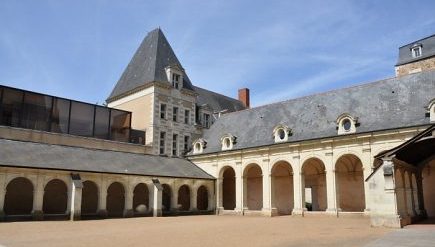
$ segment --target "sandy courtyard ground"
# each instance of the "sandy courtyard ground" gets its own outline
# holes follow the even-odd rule
[[[184,216],[180,217],[113,219],[71,222],[67,221],[22,222],[0,223],[0,245],[11,247],[18,246],[111,246],[205,246],[298,246],[363,246],[392,231],[384,228],[371,228],[368,219],[358,218],[308,217],[303,218],[287,216],[270,218],[265,217],[217,216]]]

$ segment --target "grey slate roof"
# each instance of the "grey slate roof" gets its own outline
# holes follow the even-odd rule
[[[146,84],[146,83],[155,81],[164,82],[169,82],[166,75],[165,67],[175,65],[181,68],[183,68],[180,63],[166,38],[160,28],[158,28],[150,32],[149,32],[142,42],[113,90],[107,100],[109,102],[114,100],[118,97],[130,92],[135,89]],[[190,90],[193,90],[193,85],[188,77],[184,72],[183,77],[183,87]]]
[[[194,86],[194,90],[198,93],[197,102],[198,105],[201,106],[205,104],[209,105],[214,111],[220,111],[227,110],[231,112],[242,110],[246,108],[241,101],[240,101],[236,99],[225,96],[199,87]]]
[[[409,44],[403,46],[399,48],[399,54],[398,61],[396,65],[401,65],[420,60],[435,56],[435,35],[430,36],[413,42]],[[422,56],[415,58],[412,57],[411,48],[414,44],[421,44],[422,46]]]
[[[215,179],[211,176],[188,160],[179,158],[172,158],[150,155],[135,154],[122,152],[98,150],[83,148],[18,141],[4,139],[0,139],[0,166],[7,166],[33,168],[58,169],[62,170],[105,173],[142,175],[157,176],[164,176],[184,178]]]
[[[207,146],[204,150],[204,154],[221,151],[220,138],[225,134],[229,133],[237,137],[237,141],[232,150],[273,144],[274,140],[272,136],[273,129],[279,124],[286,125],[293,130],[293,135],[289,137],[289,142],[337,136],[336,121],[340,114],[346,113],[358,118],[359,125],[356,130],[359,133],[429,124],[429,119],[426,115],[426,108],[431,100],[435,97],[435,71],[428,71],[405,76],[398,78],[393,78],[362,85],[299,98],[222,115],[209,129],[205,129],[203,137],[207,142]]]

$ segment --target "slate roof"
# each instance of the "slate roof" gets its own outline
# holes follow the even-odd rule
[[[164,157],[152,155],[146,155],[129,153],[112,151],[98,150],[84,148],[56,145],[0,139],[0,166],[5,166],[48,169],[89,172],[107,173],[116,174],[128,174],[154,176],[176,177],[181,178],[211,179],[215,179],[191,162],[185,159]]]
[[[183,68],[180,63],[166,38],[160,28],[158,28],[150,32],[149,32],[140,45],[124,72],[106,101],[110,102],[150,82],[156,81],[163,82],[169,82],[166,75],[165,68],[168,66],[176,66]],[[193,85],[185,72],[183,75],[183,87],[190,90],[193,90]]]
[[[241,101],[238,100],[233,98],[228,97],[224,95],[213,92],[199,87],[194,86],[194,90],[198,93],[197,102],[198,105],[201,106],[206,104],[211,107],[214,111],[220,111],[227,110],[230,112],[238,111],[242,110],[246,108]]]
[[[237,141],[232,150],[275,144],[272,134],[274,128],[279,124],[286,125],[293,130],[293,135],[289,137],[289,142],[293,142],[314,139],[337,136],[336,121],[338,116],[344,113],[348,113],[353,117],[358,117],[359,126],[355,130],[359,133],[429,124],[430,119],[426,115],[426,108],[431,100],[435,97],[435,71],[428,71],[405,76],[398,78],[393,78],[362,85],[299,98],[226,114],[220,117],[210,128],[204,130],[203,139],[207,140],[207,145],[203,153],[219,152],[221,148],[220,138],[225,134],[229,133],[237,137]]]
[[[396,65],[396,66],[401,65],[420,60],[435,56],[435,35],[433,35],[413,42],[399,48],[399,54],[398,61]],[[422,56],[416,58],[412,58],[411,47],[416,44],[421,44],[422,46]]]

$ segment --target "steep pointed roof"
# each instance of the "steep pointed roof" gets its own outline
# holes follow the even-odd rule
[[[110,102],[130,93],[139,88],[147,83],[156,81],[161,82],[169,82],[166,76],[165,68],[168,66],[178,66],[179,68],[183,68],[166,38],[160,28],[157,28],[147,34],[123,73],[110,95],[106,101]],[[194,90],[191,82],[187,75],[183,72],[183,87],[190,90]]]

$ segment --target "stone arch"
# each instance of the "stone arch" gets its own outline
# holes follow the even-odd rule
[[[178,206],[177,208],[181,211],[189,211],[190,209],[190,200],[191,194],[189,186],[185,184],[185,185],[180,186],[178,190],[178,201],[177,199]]]
[[[171,187],[167,184],[162,184],[163,191],[162,192],[162,211],[167,212],[171,210],[171,205],[172,191]]]
[[[325,211],[327,207],[326,177],[325,166],[322,160],[316,157],[312,157],[305,160],[302,166],[301,170],[303,175],[303,179],[305,191],[305,206],[308,211]]]
[[[246,166],[243,173],[244,181],[244,206],[251,210],[261,210],[263,206],[263,175],[261,167],[257,164],[253,163]]]
[[[81,214],[85,216],[88,215],[97,215],[99,195],[98,188],[98,187],[96,183],[90,180],[87,180],[83,182],[82,194],[81,205]]]
[[[33,192],[34,188],[32,182],[28,179],[24,177],[16,177],[9,182],[6,187],[6,191],[4,205],[4,211],[6,215],[29,215],[32,213],[33,205]]]
[[[107,190],[106,207],[108,216],[111,217],[122,217],[123,215],[125,204],[125,190],[123,184],[119,182],[115,182],[111,183]]]
[[[286,161],[279,161],[273,164],[271,171],[272,199],[272,208],[276,208],[278,214],[283,215],[288,215],[292,212],[294,204],[293,174],[293,170],[291,164]]]
[[[140,183],[135,186],[135,187],[133,191],[133,209],[136,215],[137,214],[144,214],[148,211],[149,207],[149,193],[148,186],[144,183]]]
[[[67,209],[68,197],[68,190],[67,186],[63,180],[57,179],[52,179],[46,184],[44,189],[43,204],[43,210],[44,214],[66,214]]]
[[[209,194],[207,187],[204,185],[202,185],[198,188],[197,193],[197,209],[200,210],[207,210],[209,205],[207,204],[209,204],[208,200]]]
[[[232,167],[228,166],[226,166],[221,169],[220,175],[221,173],[222,182],[222,186],[221,191],[222,195],[222,205],[225,211],[226,210],[234,210],[236,206],[236,178],[235,171]]]
[[[363,212],[365,209],[365,201],[364,182],[363,165],[360,158],[353,154],[344,154],[338,158],[335,164],[336,189],[337,197],[337,205],[341,211],[350,212]]]

